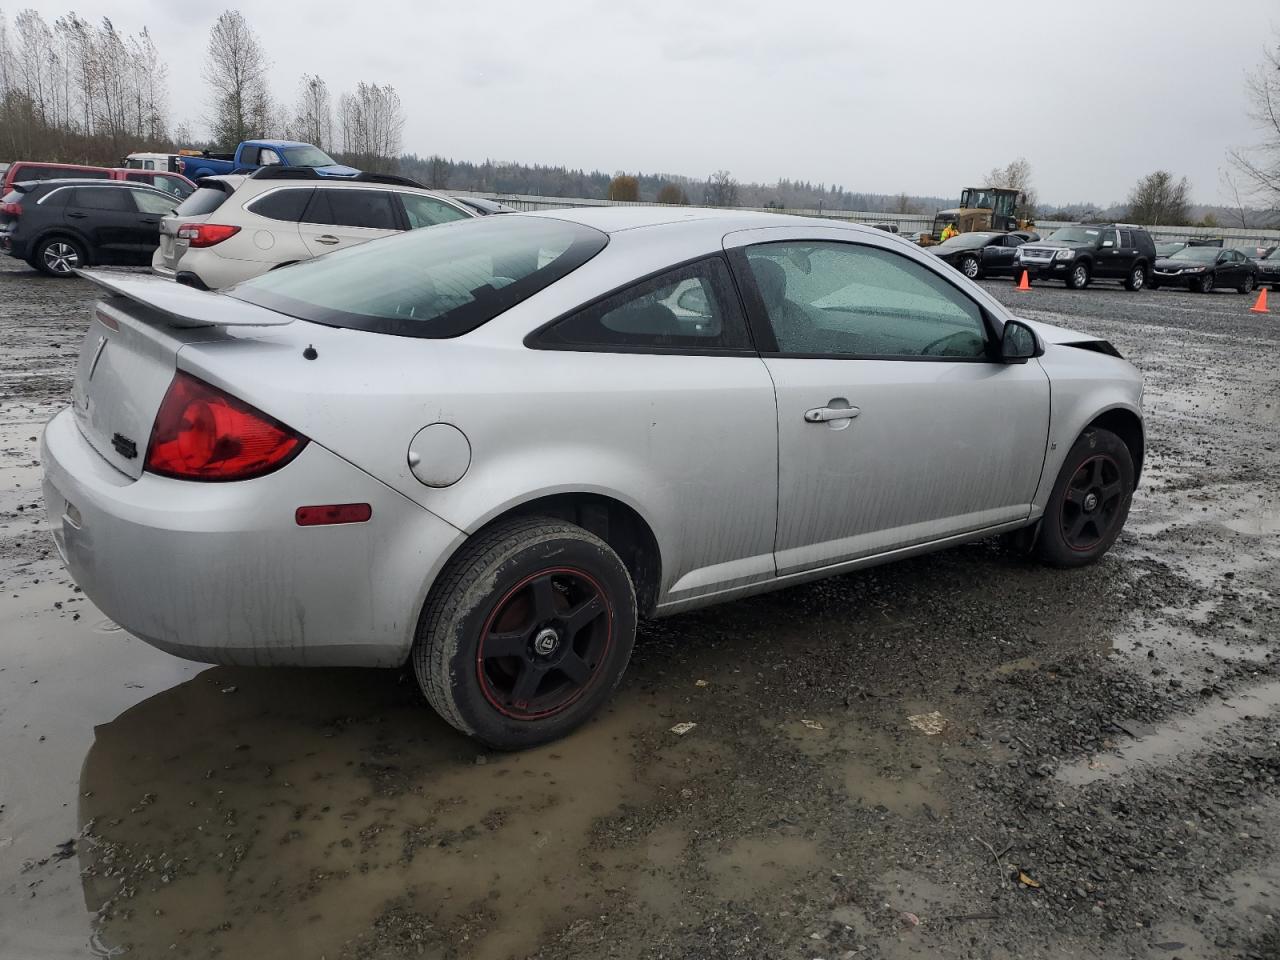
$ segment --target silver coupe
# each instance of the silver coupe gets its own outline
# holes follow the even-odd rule
[[[43,432],[45,494],[57,546],[75,580],[105,613],[146,642],[186,658],[227,664],[411,665],[429,702],[453,726],[497,748],[518,748],[563,736],[605,703],[627,667],[639,617],[659,617],[998,534],[1058,567],[1090,563],[1108,550],[1123,526],[1144,457],[1141,377],[1105,340],[1015,317],[981,288],[917,247],[880,230],[805,218],[717,210],[620,207],[521,213],[445,224],[330,254],[211,294],[149,276],[85,274],[103,288],[82,349],[72,403]]]

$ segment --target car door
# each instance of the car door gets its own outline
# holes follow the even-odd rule
[[[1011,272],[1014,253],[1019,243],[1013,242],[1017,239],[1007,235],[994,237],[984,249],[984,271],[991,275],[1004,275]]]
[[[645,488],[661,541],[670,545],[661,558],[664,605],[677,605],[711,594],[727,594],[773,578],[777,499],[776,411],[772,381],[751,341],[725,258],[716,254],[663,271],[606,296],[535,333],[528,342],[538,350],[564,351],[560,360],[538,360],[556,386],[545,397],[547,404],[537,422],[520,423],[521,440],[556,450],[564,446],[566,423],[579,435],[602,435],[627,455],[604,454],[605,467],[620,458],[629,483]],[[505,268],[497,259],[483,271],[503,275]],[[634,454],[644,466],[625,466]],[[515,276],[527,275],[522,268],[509,271]]]
[[[1119,233],[1114,227],[1100,230],[1096,248],[1094,265],[1092,273],[1094,277],[1105,278],[1114,278],[1124,276],[1127,271],[1123,268],[1121,251],[1119,247]]]
[[[131,190],[122,184],[111,186],[78,186],[64,211],[64,217],[71,227],[83,235],[91,246],[89,257],[93,263],[127,264],[133,262],[136,252],[139,212],[133,201]]]
[[[397,204],[389,191],[359,187],[317,186],[300,223],[300,234],[310,254],[316,256],[393,234],[402,228]]]
[[[136,216],[132,243],[134,260],[149,264],[156,248],[160,242],[160,225],[163,218],[172,214],[179,200],[171,196],[154,190],[129,190],[138,212]]]
[[[731,233],[726,239],[759,347],[774,382],[778,415],[779,495],[775,560],[780,577],[879,555],[1026,520],[1040,478],[1049,424],[1049,382],[1038,362],[1007,364],[995,360],[993,323],[984,307],[923,258],[836,229],[780,228]]]

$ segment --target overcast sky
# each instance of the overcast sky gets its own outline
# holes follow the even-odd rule
[[[1162,167],[1190,178],[1196,202],[1220,202],[1219,174],[1227,147],[1253,141],[1243,84],[1280,20],[1276,0],[1121,2],[1082,0],[1069,4],[775,0],[619,0],[530,2],[403,0],[277,0],[240,7],[270,54],[275,95],[291,102],[303,72],[322,74],[335,94],[363,80],[394,84],[406,108],[405,151],[473,160],[489,158],[600,169],[699,175],[724,167],[740,180],[771,182],[781,177],[839,184],[856,191],[953,196],[992,167],[1025,155],[1043,202],[1122,200],[1137,177]],[[170,66],[172,115],[202,130],[206,103],[200,77],[209,28],[221,6],[169,0],[77,0],[75,10],[92,21],[106,14],[129,33],[147,25]],[[50,21],[64,9],[54,0],[41,8]]]

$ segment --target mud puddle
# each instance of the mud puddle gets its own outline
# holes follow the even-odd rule
[[[1189,714],[1173,718],[1151,730],[1143,730],[1140,725],[1125,724],[1137,736],[1117,749],[1116,753],[1084,758],[1059,769],[1057,776],[1064,784],[1082,786],[1106,778],[1130,776],[1146,768],[1170,763],[1181,757],[1213,747],[1230,735],[1230,728],[1239,722],[1271,716],[1280,708],[1280,680],[1235,691],[1228,700],[1203,707]]]

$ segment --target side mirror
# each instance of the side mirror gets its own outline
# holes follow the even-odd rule
[[[1000,345],[1000,359],[1006,363],[1024,363],[1030,359],[1040,356],[1043,352],[1037,337],[1030,327],[1018,320],[1010,320],[1005,324]]]

